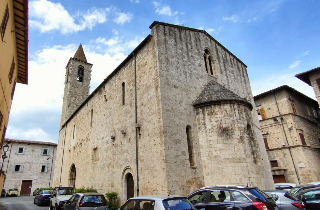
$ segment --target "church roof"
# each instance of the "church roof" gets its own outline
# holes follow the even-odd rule
[[[252,106],[246,99],[242,98],[236,94],[222,86],[214,80],[213,80],[208,83],[200,94],[195,101],[194,100],[193,106],[198,107],[209,105],[219,102],[224,101],[236,101],[244,103],[248,105],[249,105],[250,109],[252,109]]]
[[[88,63],[87,62],[86,57],[84,53],[84,51],[81,44],[80,44],[73,58],[78,60],[81,61]]]

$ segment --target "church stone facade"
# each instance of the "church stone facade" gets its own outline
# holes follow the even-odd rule
[[[54,186],[93,187],[102,193],[118,192],[121,204],[129,197],[143,195],[175,194],[186,195],[204,186],[230,184],[258,186],[263,189],[273,189],[271,170],[259,125],[257,113],[253,108],[253,98],[245,64],[204,31],[160,22],[155,22],[150,25],[151,33],[92,93],[88,95],[91,70],[92,65],[87,62],[81,45],[73,58],[71,58],[67,66],[65,89],[54,179]]]

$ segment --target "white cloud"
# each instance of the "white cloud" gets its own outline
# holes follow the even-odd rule
[[[308,55],[310,51],[306,51],[304,52],[299,56],[302,57],[307,56]]]
[[[139,0],[130,0],[130,2],[135,3],[139,3]]]
[[[205,30],[209,33],[215,32],[214,31],[216,30],[212,28],[209,28]]]
[[[118,16],[116,17],[115,17],[113,21],[118,24],[122,25],[127,22],[130,22],[133,16],[132,14],[128,13],[122,13],[120,12],[116,14]]]
[[[107,21],[107,12],[111,9],[91,9],[84,13],[79,13],[78,16],[80,17],[72,17],[64,7],[59,3],[55,3],[45,0],[37,0],[29,3],[30,18],[29,23],[30,27],[40,29],[41,33],[45,33],[50,31],[57,30],[64,34],[72,33],[83,30],[87,28],[92,29],[95,25],[103,23]],[[76,24],[75,18],[80,20]]]
[[[170,6],[163,6],[162,8],[158,8],[156,9],[156,13],[160,14],[161,15],[165,15],[170,16],[178,14],[178,13],[177,11],[173,12],[172,11]]]
[[[239,18],[235,15],[233,15],[229,17],[223,17],[223,20],[226,21],[231,21],[235,23],[237,22]]]
[[[10,126],[9,126],[7,131],[6,136],[10,136],[11,139],[27,140],[31,140],[44,141],[54,142],[52,138],[44,131],[40,128],[36,128],[28,130],[22,130],[18,128],[14,128]]]
[[[290,69],[292,69],[298,66],[301,62],[301,60],[297,60],[299,61],[296,61],[289,66]]]
[[[161,4],[160,3],[155,1],[153,2],[155,7],[157,7]]]

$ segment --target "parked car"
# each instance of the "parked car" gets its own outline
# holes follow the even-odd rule
[[[49,204],[52,192],[53,191],[48,190],[44,190],[42,191],[36,196],[35,196],[34,200],[34,204],[36,204],[38,206],[46,204],[47,205]]]
[[[18,196],[18,189],[16,188],[10,188],[7,192],[6,196],[8,197],[9,196]]]
[[[303,205],[301,201],[289,198],[284,196],[287,191],[285,190],[265,190],[267,191],[263,191],[275,200],[279,210],[298,210],[298,209],[302,210],[304,209]]]
[[[196,210],[196,208],[190,203],[186,197],[178,196],[147,196],[143,197],[136,197],[128,199],[125,204],[121,206],[119,210],[132,210],[136,209],[140,210]]]
[[[320,208],[320,187],[315,187],[317,188],[309,188],[305,189],[294,195],[285,193],[286,198],[287,197],[289,197],[302,201],[304,206],[306,210],[319,210]]]
[[[295,187],[294,187],[287,192],[286,191],[286,195],[285,193],[286,197],[297,197],[295,196],[301,192],[301,191],[313,188],[320,187],[320,185],[314,185],[306,184],[308,185],[303,185]]]
[[[5,189],[2,189],[1,193],[1,197],[6,197],[6,193]]]
[[[292,183],[276,183],[274,184],[276,189],[279,190],[288,190],[292,189],[292,188],[297,186],[296,184]]]
[[[76,193],[68,200],[66,202],[63,207],[63,210],[107,210],[107,203],[105,198],[103,194],[97,193]]]
[[[320,181],[315,181],[317,182],[312,182],[306,184],[315,185],[320,185]]]
[[[38,190],[39,192],[39,188],[36,188],[33,192],[33,196],[35,196],[39,194]]]
[[[50,210],[61,210],[66,201],[70,199],[74,193],[74,188],[70,187],[55,187],[53,191],[51,196],[49,206],[50,206]]]
[[[231,186],[211,186],[209,187],[204,187],[198,190],[191,194],[187,197],[192,204],[199,210],[205,209],[206,210],[239,209],[246,210],[257,209],[262,210],[266,209],[271,210],[279,210],[274,200],[265,193],[259,189],[255,187]]]

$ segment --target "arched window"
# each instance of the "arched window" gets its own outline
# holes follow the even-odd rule
[[[122,105],[125,105],[125,82],[123,82],[122,85]]]
[[[72,164],[70,168],[69,179],[69,186],[75,188],[76,174],[76,168],[74,164]]]
[[[205,67],[208,74],[213,75],[214,75],[213,62],[211,54],[209,50],[207,49],[205,49],[204,53],[204,57]]]
[[[77,81],[82,82],[83,82],[84,74],[84,67],[80,65],[78,67]]]
[[[193,139],[191,126],[189,124],[186,128],[187,140],[188,147],[189,159],[190,166],[192,167],[196,165],[195,160],[194,144]]]

